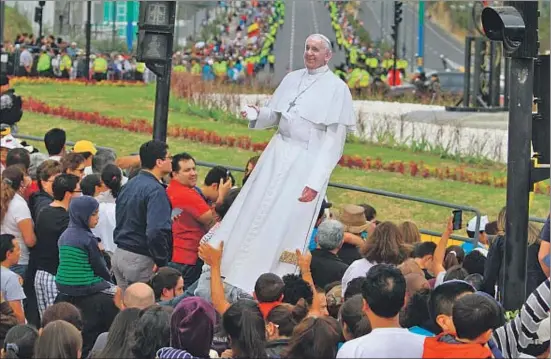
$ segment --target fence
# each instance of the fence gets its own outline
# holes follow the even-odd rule
[[[481,219],[481,214],[478,209],[470,206],[462,205],[436,200],[392,192],[364,187],[330,182],[328,186],[335,188],[387,197],[396,199],[416,202],[453,209],[457,209],[468,212],[474,213],[476,217],[476,224],[475,228],[479,227]],[[461,236],[453,235],[449,238],[456,240],[473,243],[476,247],[479,239],[479,232],[475,230],[475,238],[470,238]],[[43,142],[43,139],[39,137],[21,134],[14,134],[15,137],[27,140]],[[439,237],[443,234],[441,232],[423,229],[419,229],[421,233],[426,235]],[[197,161],[196,164],[203,167],[211,168],[220,164],[201,161]],[[228,170],[239,172],[244,172],[244,168],[224,165]],[[530,217],[530,221],[538,223],[545,223],[545,219],[536,217]],[[114,151],[113,149],[108,147],[96,146],[96,148]],[[67,141],[65,145],[73,146],[75,142]]]

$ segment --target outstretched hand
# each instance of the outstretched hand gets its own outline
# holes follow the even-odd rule
[[[257,114],[259,114],[259,110],[258,106],[252,105],[247,105],[247,107],[250,107],[256,110]],[[247,112],[245,111],[241,111],[240,113],[243,118],[246,119],[247,119]]]
[[[309,202],[313,201],[316,197],[318,193],[318,192],[308,187],[305,187],[303,190],[301,197],[298,200],[301,202]]]
[[[206,264],[212,267],[216,266],[220,266],[222,258],[223,250],[223,243],[222,241],[217,249],[213,247],[208,243],[204,243],[200,245],[198,255]]]

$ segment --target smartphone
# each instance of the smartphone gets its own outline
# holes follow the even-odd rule
[[[452,211],[453,219],[453,230],[458,230],[462,228],[462,210],[454,210]]]

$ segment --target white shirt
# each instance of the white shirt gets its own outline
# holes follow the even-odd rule
[[[368,272],[373,266],[378,263],[373,263],[364,258],[362,258],[353,262],[348,268],[345,272],[342,279],[342,292],[345,294],[348,283],[354,279],[360,277],[365,277]]]
[[[6,214],[1,224],[1,228],[0,232],[3,234],[10,234],[14,236],[19,243],[21,251],[21,255],[18,264],[23,265],[27,265],[29,261],[29,250],[23,240],[21,232],[18,226],[18,223],[26,219],[31,219],[31,214],[26,201],[22,196],[16,193],[14,197],[9,204]]]
[[[371,333],[345,343],[337,353],[337,358],[422,358],[424,345],[425,337],[417,334],[412,333],[408,330],[403,328],[376,328]]]

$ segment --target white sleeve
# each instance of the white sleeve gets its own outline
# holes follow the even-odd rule
[[[344,145],[346,140],[347,128],[345,125],[337,124],[332,124],[327,127],[324,139],[316,160],[310,173],[306,186],[318,192],[329,178],[333,170],[342,156]]]
[[[23,220],[32,218],[31,215],[29,208],[27,204],[23,199],[19,200],[19,198],[15,197],[13,198],[18,202],[14,203],[13,212],[13,216],[15,220],[16,224]]]
[[[251,120],[249,123],[249,129],[263,129],[278,126],[281,117],[281,113],[274,111],[267,107],[260,107],[258,116],[256,120]]]

